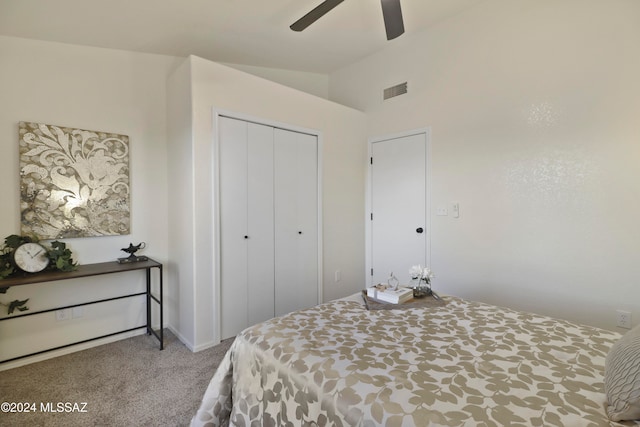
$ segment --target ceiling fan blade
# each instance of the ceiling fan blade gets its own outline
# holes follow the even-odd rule
[[[294,31],[301,31],[303,30],[334,8],[345,0],[326,0],[301,18],[289,27]]]
[[[387,40],[391,40],[399,36],[404,33],[404,26],[401,8],[400,0],[381,0],[383,15],[387,37]]]

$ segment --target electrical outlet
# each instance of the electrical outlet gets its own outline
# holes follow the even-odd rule
[[[341,281],[341,270],[336,270],[334,276],[334,280],[336,283]]]
[[[69,309],[64,309],[58,310],[54,313],[56,313],[56,320],[59,321],[67,320],[71,318],[72,316],[72,310],[68,308]]]
[[[630,329],[631,329],[632,325],[631,320],[631,312],[626,311],[622,310],[617,310],[617,326],[621,328]]]

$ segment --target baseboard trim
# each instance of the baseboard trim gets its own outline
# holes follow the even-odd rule
[[[61,356],[73,353],[95,347],[144,334],[146,333],[146,329],[141,329],[120,334],[75,345],[58,350],[54,350],[30,357],[27,357],[17,360],[0,364],[0,371],[3,371],[39,362]]]
[[[217,343],[212,341],[202,344],[195,346],[187,339],[177,330],[170,325],[166,327],[191,351],[195,353],[213,347],[219,343]]]

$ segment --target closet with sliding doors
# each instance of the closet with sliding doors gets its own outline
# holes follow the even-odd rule
[[[225,116],[218,116],[218,156],[220,240],[220,285],[221,339],[233,336],[248,326],[289,312],[318,304],[319,270],[318,140],[316,135],[309,134]]]

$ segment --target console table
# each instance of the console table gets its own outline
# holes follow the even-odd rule
[[[159,341],[161,351],[164,347],[163,326],[163,267],[161,263],[149,259],[145,261],[127,263],[109,262],[81,265],[75,270],[70,272],[54,271],[48,271],[0,280],[0,288],[48,282],[117,273],[138,270],[146,270],[146,292],[135,293],[108,298],[32,312],[23,313],[0,318],[0,322],[27,316],[31,316],[49,312],[132,297],[146,295],[146,325],[139,326],[84,340],[0,361],[0,363],[4,363],[27,357],[84,343],[139,329],[145,328],[148,335],[154,335]],[[159,305],[160,325],[159,332],[152,329],[151,306],[153,300]],[[151,286],[152,272],[153,267],[158,269],[159,292],[157,297],[152,293]]]

